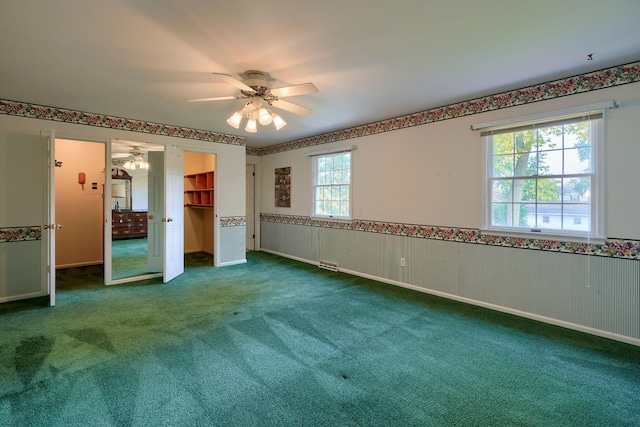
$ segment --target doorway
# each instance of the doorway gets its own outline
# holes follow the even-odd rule
[[[105,242],[105,284],[123,283],[161,276],[163,271],[163,236],[161,219],[164,215],[164,145],[125,140],[112,140],[110,144],[108,168],[109,174],[108,186],[106,193],[107,201],[103,215],[108,219],[105,234],[108,238]]]
[[[56,158],[58,165],[55,169],[55,201],[56,222],[63,226],[56,233],[55,247],[56,253],[56,269],[91,266],[103,264],[103,223],[104,201],[103,196],[104,182],[105,148],[104,143],[98,142],[64,139],[57,138],[56,143]]]
[[[184,151],[184,251],[185,255],[201,253],[210,255],[210,265],[215,265],[215,241],[216,197],[215,193],[216,183],[216,155],[211,153]]]

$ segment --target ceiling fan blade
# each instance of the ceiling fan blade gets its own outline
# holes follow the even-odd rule
[[[312,83],[306,83],[304,84],[294,85],[290,86],[271,89],[270,92],[273,95],[279,97],[285,97],[301,95],[306,94],[315,93],[319,91]]]
[[[282,100],[274,100],[271,105],[278,108],[300,115],[305,115],[310,114],[312,110],[290,102]]]
[[[245,84],[241,81],[232,76],[227,74],[217,73],[212,73],[213,75],[218,77],[223,80],[227,83],[241,90],[254,92],[254,89],[249,86]]]
[[[221,97],[200,98],[194,99],[187,99],[186,102],[203,102],[214,101],[225,100],[238,99],[242,97],[234,96],[223,96]]]

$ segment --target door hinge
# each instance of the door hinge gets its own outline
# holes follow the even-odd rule
[[[254,172],[252,174],[255,178],[255,172]]]
[[[255,239],[255,235],[256,234],[252,235],[252,238]]]

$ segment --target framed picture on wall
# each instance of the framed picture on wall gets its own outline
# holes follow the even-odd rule
[[[291,167],[285,167],[281,168],[275,168],[275,207],[291,207]]]

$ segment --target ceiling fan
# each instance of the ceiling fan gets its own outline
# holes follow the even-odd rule
[[[117,167],[121,167],[132,170],[137,169],[149,169],[149,163],[144,160],[145,153],[138,147],[132,147],[128,153],[112,153],[112,164]]]
[[[243,108],[235,112],[226,122],[238,130],[243,117],[248,119],[245,130],[252,133],[257,131],[256,122],[265,125],[273,123],[278,130],[287,124],[282,118],[267,108],[271,106],[300,115],[307,115],[312,111],[308,108],[280,99],[282,98],[319,92],[317,88],[311,83],[302,84],[276,88],[272,88],[266,72],[250,70],[244,73],[245,77],[242,81],[228,74],[212,73],[218,78],[239,89],[242,94],[238,95],[192,99],[188,99],[187,102],[202,102],[237,99],[250,99]]]

